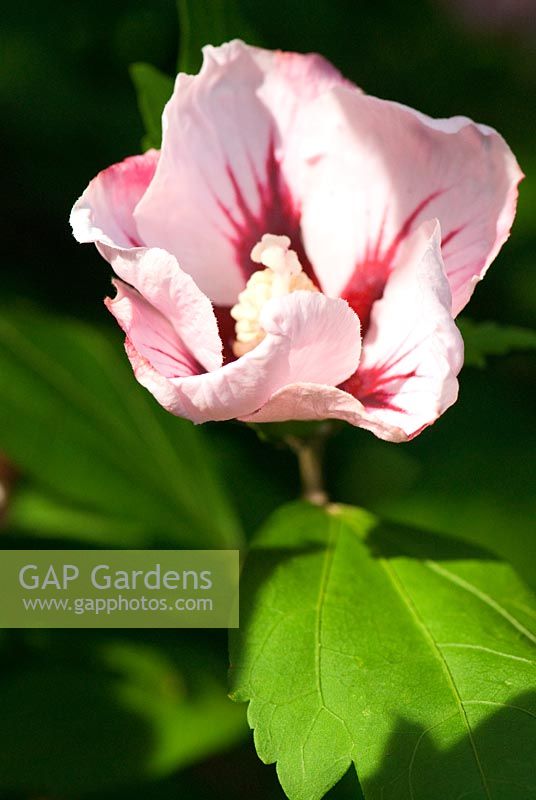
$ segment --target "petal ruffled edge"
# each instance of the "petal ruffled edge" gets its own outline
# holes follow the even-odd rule
[[[166,251],[158,248],[140,248],[124,249],[97,243],[98,248],[102,255],[111,265],[114,271],[123,281],[131,286],[168,321],[193,357],[208,371],[218,369],[222,363],[222,342],[219,335],[217,322],[211,302],[199,289],[192,278],[182,270],[174,257]]]
[[[141,155],[131,156],[101,171],[91,181],[73,207],[70,216],[70,222],[75,239],[80,243],[99,242],[126,248],[139,246],[141,242],[134,217],[134,211],[154,176],[159,158],[159,151],[152,149]]]
[[[386,424],[373,414],[368,413],[356,398],[338,388],[314,383],[293,383],[276,392],[264,406],[256,412],[240,419],[245,422],[264,423],[290,421],[309,421],[331,419],[342,420],[356,427],[361,427],[370,431],[380,438],[392,442],[406,441],[409,436],[400,428]]]

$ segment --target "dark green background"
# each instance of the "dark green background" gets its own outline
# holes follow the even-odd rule
[[[143,130],[128,70],[130,63],[145,60],[171,75],[176,70],[179,30],[174,0],[96,0],[92,3],[18,0],[2,10],[0,96],[3,137],[3,231],[2,298],[10,305],[27,300],[56,314],[73,316],[98,324],[120,351],[122,338],[101,303],[109,289],[110,271],[92,247],[75,244],[67,222],[71,205],[97,170],[139,151]],[[466,115],[497,128],[507,139],[528,177],[522,185],[518,217],[511,238],[471,302],[466,314],[477,320],[493,319],[516,325],[532,325],[535,306],[536,203],[534,133],[536,129],[536,41],[525,25],[503,29],[466,24],[446,2],[378,2],[271,0],[241,0],[239,8],[257,44],[285,49],[321,52],[369,93],[406,103],[434,116]],[[19,744],[20,764],[0,766],[0,786],[6,798],[189,798],[282,797],[273,768],[260,765],[244,727],[243,744],[179,772],[152,783],[144,782],[139,766],[154,736],[144,715],[129,717],[118,701],[114,669],[99,663],[101,648],[115,647],[112,634],[57,632],[0,637],[2,649],[0,704],[0,750],[13,740]],[[360,504],[389,516],[484,544],[512,561],[527,579],[536,583],[534,520],[535,429],[533,412],[534,356],[519,354],[492,361],[485,372],[469,368],[462,372],[460,401],[433,427],[409,445],[388,445],[359,430],[345,429],[332,441],[328,454],[328,483],[333,499]],[[227,490],[236,505],[248,536],[276,505],[297,495],[299,487],[292,455],[260,443],[252,431],[233,424],[205,426]],[[225,636],[214,634],[161,632],[119,638],[165,656],[195,694],[196,659],[209,652],[210,668],[222,683],[226,666]],[[22,692],[36,712],[22,719],[10,699]],[[355,796],[355,782],[335,789],[333,797]],[[9,532],[19,547],[36,545],[16,531]],[[78,722],[79,747],[73,743],[72,719]],[[100,727],[99,704],[105,709],[106,733]],[[57,744],[48,751],[43,740]]]

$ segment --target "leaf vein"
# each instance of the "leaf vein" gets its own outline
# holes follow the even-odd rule
[[[448,642],[444,643],[438,643],[438,648],[458,648],[469,649],[490,654],[509,659],[529,664],[529,665],[536,666],[536,661],[509,653],[507,653],[489,648],[481,645],[467,643]]]
[[[384,559],[379,559],[387,574],[393,586],[405,604],[423,634],[436,658],[441,664],[457,706],[463,724],[466,730],[477,767],[479,772],[482,785],[487,797],[491,800],[490,789],[480,759],[474,738],[473,732],[466,714],[461,697],[446,659],[440,650],[431,632],[421,617],[414,603],[393,566]],[[410,777],[409,783],[411,796],[414,796]]]
[[[495,611],[499,615],[508,622],[531,642],[536,644],[536,637],[521,623],[495,600],[490,596],[459,576],[440,566],[436,562],[430,561],[425,562],[429,569],[468,592],[479,599]]]
[[[483,705],[506,708],[519,711],[526,714],[532,718],[536,719],[536,714],[525,708],[511,704],[501,702],[497,701],[475,700],[462,701],[464,705]]]

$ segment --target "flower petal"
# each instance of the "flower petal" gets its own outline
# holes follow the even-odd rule
[[[401,262],[390,275],[382,299],[373,306],[370,329],[365,337],[360,365],[355,375],[341,387],[356,397],[370,415],[388,425],[401,429],[407,438],[411,438],[433,422],[457,399],[458,387],[457,376],[463,364],[463,340],[451,316],[451,293],[444,271],[440,250],[441,234],[438,220],[425,223],[407,240]]]
[[[298,132],[303,110],[321,92],[343,80],[337,71],[320,57],[265,51],[234,41],[219,47],[205,47],[202,70],[195,76],[178,74],[173,96],[164,110],[162,155],[154,179],[135,212],[138,227],[146,244],[163,247],[176,256],[184,270],[193,276],[197,284],[217,305],[232,305],[254,267],[250,261],[250,250],[264,233],[287,234],[307,269],[299,227],[301,174],[297,152]]]
[[[315,132],[309,143],[311,170],[309,191],[304,201],[302,225],[306,247],[325,292],[347,298],[360,317],[364,328],[373,302],[380,297],[390,271],[398,262],[400,245],[423,220],[438,217],[443,233],[442,253],[453,296],[452,312],[455,316],[469,300],[476,282],[481,279],[507,237],[515,214],[517,186],[522,174],[512,153],[500,135],[489,127],[478,125],[463,117],[435,120],[401,105],[360,94],[345,87],[339,87],[316,101],[315,109]]]
[[[149,150],[144,154],[128,158],[100,172],[90,183],[72,209],[70,220],[75,238],[80,242],[91,242],[100,241],[109,244],[127,248],[137,246],[141,243],[138,231],[133,216],[134,209],[147,188],[154,174],[160,153],[155,150]]]
[[[330,298],[320,293],[308,291],[296,291],[283,297],[273,299],[264,306],[260,320],[261,326],[267,333],[286,336],[291,342],[289,357],[289,370],[287,382],[316,382],[335,386],[343,381],[357,369],[361,351],[360,321],[346,301],[336,298]]]
[[[198,288],[190,276],[181,270],[175,258],[165,251],[157,248],[134,248],[129,250],[111,247],[100,243],[97,248],[111,264],[115,272],[121,279],[135,288],[144,299],[166,319],[180,340],[194,358],[206,370],[218,369],[222,362],[222,345],[215,316],[210,301]]]
[[[305,382],[291,384],[276,392],[264,406],[255,413],[241,419],[246,422],[279,422],[293,420],[311,421],[316,420],[337,419],[345,421],[354,426],[368,429],[381,439],[397,442],[408,439],[403,430],[376,418],[374,414],[369,414],[358,400],[346,392],[331,386]]]
[[[262,318],[268,334],[258,346],[237,360],[211,372],[188,377],[168,379],[154,364],[129,334],[125,345],[137,378],[167,410],[198,423],[213,420],[221,420],[244,417],[261,407],[278,390],[289,383],[302,378],[339,381],[347,377],[356,369],[360,351],[359,322],[354,313],[343,300],[333,299],[311,292],[296,292],[291,295],[270,301]],[[334,355],[340,343],[342,354]],[[318,333],[318,341],[311,334],[315,329]]]
[[[114,299],[106,298],[105,303],[122,328],[137,352],[152,365],[151,366],[167,378],[176,377],[184,377],[202,372],[202,367],[194,358],[169,321],[134,289],[121,281],[113,281],[117,293]]]

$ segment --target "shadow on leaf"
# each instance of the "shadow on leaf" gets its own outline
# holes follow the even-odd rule
[[[406,526],[391,522],[378,520],[377,524],[368,534],[365,541],[374,557],[385,558],[408,557],[418,560],[450,561],[463,560],[498,561],[497,556],[488,550],[468,542],[443,536],[413,527]]]
[[[536,692],[521,693],[505,706],[498,705],[498,711],[477,724],[479,701],[466,701],[463,705],[468,724],[468,734],[446,750],[437,748],[434,727],[427,730],[401,719],[397,723],[388,741],[377,771],[372,777],[363,782],[366,800],[456,800],[530,800],[536,797],[536,776],[534,770],[536,755],[536,738],[534,730],[536,715]],[[407,768],[393,780],[390,762],[408,764]],[[481,768],[480,777],[475,776],[470,764],[476,757]]]

